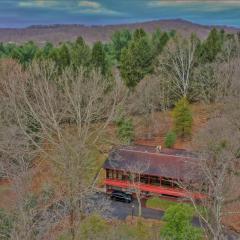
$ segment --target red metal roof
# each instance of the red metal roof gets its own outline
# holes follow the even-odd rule
[[[202,194],[196,193],[191,193],[181,189],[169,188],[164,187],[160,186],[154,186],[146,184],[138,184],[133,186],[130,182],[117,180],[107,179],[105,179],[105,184],[110,186],[114,186],[124,188],[136,188],[136,185],[140,190],[153,193],[169,195],[177,197],[185,197],[187,198],[192,197],[196,199],[200,199],[206,197]]]
[[[148,163],[148,166],[146,170],[143,174],[155,176],[159,176],[176,179],[189,179],[193,180],[198,178],[198,165],[197,167],[198,160],[193,154],[184,150],[168,149],[164,149],[158,152],[155,147],[141,146],[124,146],[114,149],[110,152],[108,160],[105,162],[104,167],[106,169],[114,169],[126,171],[129,169],[129,165],[136,163]]]

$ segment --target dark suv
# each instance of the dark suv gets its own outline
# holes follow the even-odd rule
[[[124,192],[116,190],[114,190],[111,194],[110,198],[117,201],[128,202],[126,203],[131,203],[133,199],[132,200],[132,195],[130,194],[128,194]]]

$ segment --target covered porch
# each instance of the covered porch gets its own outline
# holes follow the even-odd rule
[[[187,198],[194,197],[192,198],[199,199],[204,198],[204,195],[199,193],[194,193],[178,188],[180,189],[171,188],[160,186],[156,186],[148,184],[140,183],[134,183],[134,184],[128,181],[119,180],[113,179],[105,179],[105,181],[104,183],[108,186],[117,187],[123,189],[129,190],[134,189],[137,187],[139,189],[143,192],[148,193],[163,195],[176,197]]]

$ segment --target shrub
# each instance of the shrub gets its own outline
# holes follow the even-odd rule
[[[176,135],[174,131],[169,131],[166,135],[164,141],[164,143],[165,147],[170,148],[172,148],[174,145],[176,141]]]
[[[116,121],[118,129],[117,132],[117,134],[120,140],[127,144],[131,143],[132,139],[133,141],[134,133],[134,129],[133,124],[131,119],[120,118],[120,119]]]
[[[188,101],[185,96],[177,102],[175,107],[173,111],[174,123],[174,130],[178,136],[183,137],[191,135],[193,118],[192,117],[192,113],[189,107],[189,105]]]

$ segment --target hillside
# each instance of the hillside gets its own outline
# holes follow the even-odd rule
[[[197,33],[200,38],[205,38],[213,26],[207,26],[196,24],[180,19],[174,20],[163,20],[147,22],[130,24],[115,25],[95,26],[73,25],[62,25],[40,26],[33,26],[26,28],[18,29],[14,29],[10,28],[0,29],[0,42],[24,42],[32,40],[40,44],[42,44],[47,41],[55,43],[74,40],[77,37],[81,35],[87,42],[92,43],[96,41],[101,41],[105,42],[109,40],[111,36],[115,31],[126,28],[132,30],[138,28],[142,28],[148,32],[152,32],[159,28],[163,30],[168,31],[175,29],[179,32],[185,36],[190,34],[193,32]],[[240,31],[239,29],[224,26],[216,28],[223,28],[229,32],[236,32]]]

